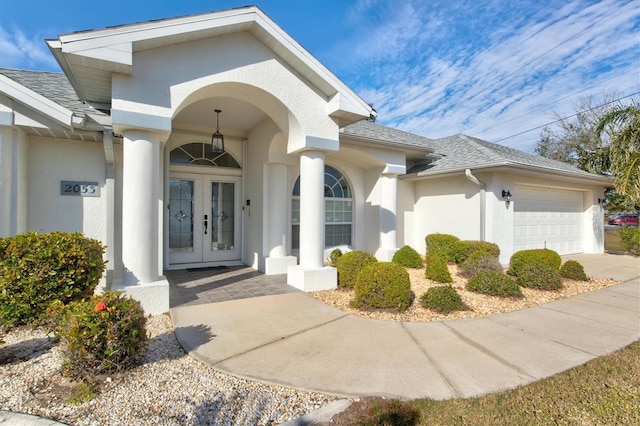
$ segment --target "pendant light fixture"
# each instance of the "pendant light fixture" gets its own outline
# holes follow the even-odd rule
[[[220,108],[215,110],[217,120],[216,129],[215,133],[213,133],[211,141],[212,145],[212,152],[216,153],[220,153],[225,152],[224,143],[224,136],[220,133],[219,128],[219,115],[221,112]]]

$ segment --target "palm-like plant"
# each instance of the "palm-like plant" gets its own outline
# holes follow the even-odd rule
[[[609,130],[610,140],[609,151],[611,170],[617,192],[629,199],[635,207],[636,211],[640,209],[640,106],[635,103],[629,106],[616,108],[602,116],[596,129],[596,133],[601,139],[605,130]]]

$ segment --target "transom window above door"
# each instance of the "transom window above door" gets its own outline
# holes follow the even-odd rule
[[[240,169],[241,167],[234,157],[227,152],[212,152],[210,143],[195,142],[179,146],[170,152],[170,163],[180,165],[193,165],[219,167],[234,168]]]

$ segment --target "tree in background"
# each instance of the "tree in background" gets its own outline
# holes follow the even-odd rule
[[[618,110],[623,110],[627,107],[614,104],[617,94],[605,94],[603,105],[595,106],[591,96],[580,99],[574,108],[575,114],[564,119],[556,112],[557,121],[554,128],[545,127],[535,148],[535,153],[544,157],[568,163],[586,171],[597,174],[612,175],[612,167],[611,160],[619,154],[617,147],[615,153],[611,152],[613,137],[620,123],[603,125],[602,129],[598,130],[603,117]],[[605,206],[610,211],[637,210],[638,200],[634,200],[624,193],[618,191],[616,182],[616,190],[609,191],[605,198]]]
[[[640,108],[635,102],[627,106],[618,105],[601,117],[595,130],[596,134],[603,144],[608,143],[609,150],[610,171],[613,177],[617,193],[629,199],[636,211],[640,210]]]

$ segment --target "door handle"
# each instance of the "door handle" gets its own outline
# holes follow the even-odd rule
[[[208,215],[205,214],[204,217],[204,224],[203,222],[204,228],[204,234],[206,235],[208,231]]]

